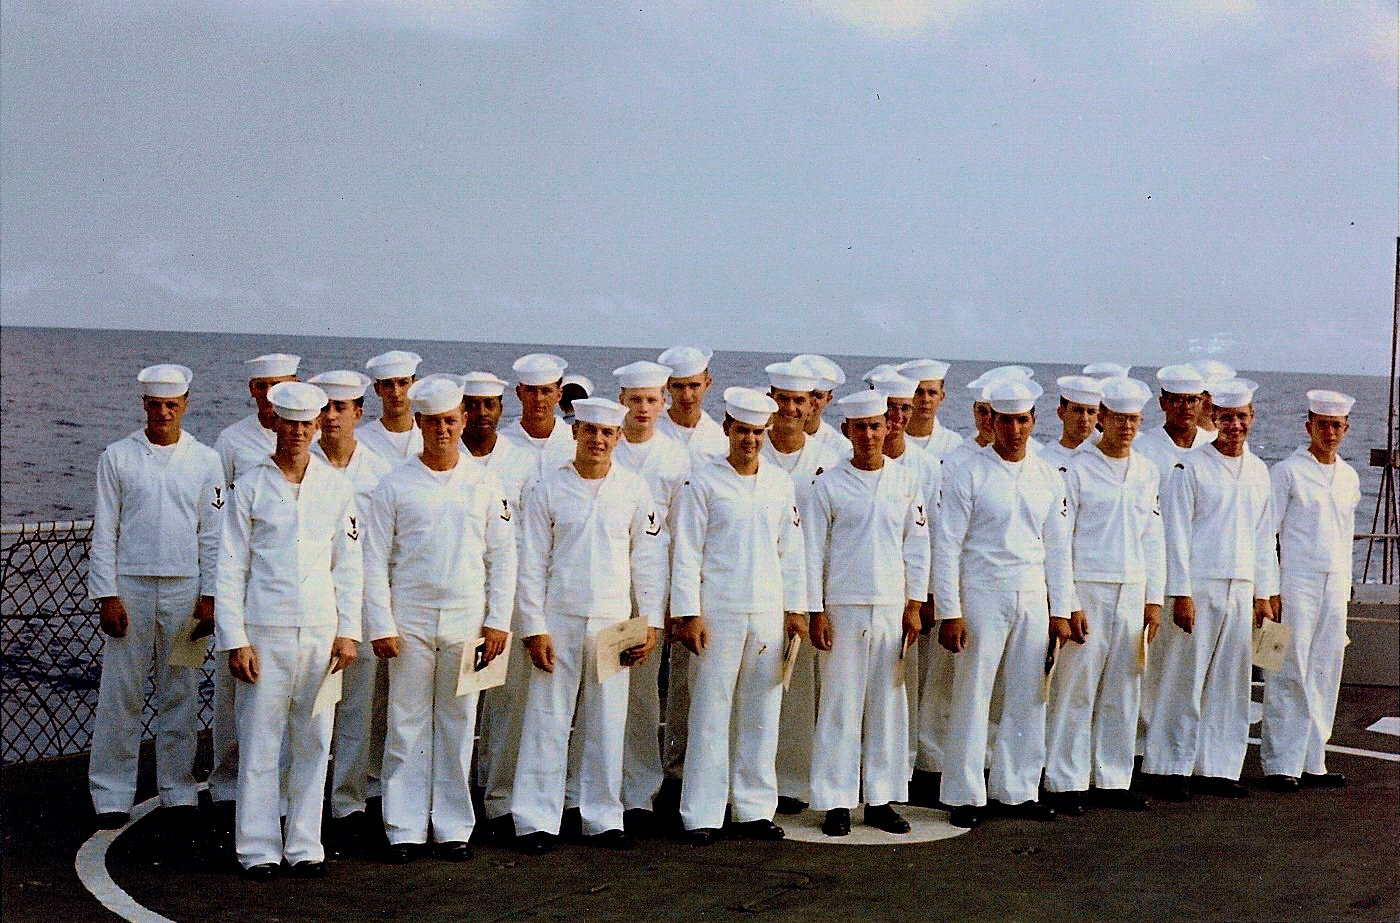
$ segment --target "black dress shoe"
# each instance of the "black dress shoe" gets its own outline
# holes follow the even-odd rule
[[[562,812],[559,838],[568,843],[577,843],[583,840],[581,812],[579,808],[567,808]]]
[[[1076,817],[1083,816],[1087,810],[1085,798],[1086,793],[1081,791],[1068,791],[1070,792],[1047,793],[1045,800],[1052,806],[1057,813],[1065,816]]]
[[[777,813],[781,815],[795,815],[800,814],[808,808],[808,803],[799,799],[787,796],[779,796],[777,806]]]
[[[918,806],[933,808],[938,807],[941,787],[941,773],[915,769],[909,787],[909,803]]]
[[[1266,776],[1260,784],[1266,790],[1277,793],[1294,793],[1300,789],[1299,779],[1286,775],[1276,774]]]
[[[390,844],[387,848],[385,854],[385,861],[390,864],[402,865],[416,860],[419,856],[422,846],[414,843],[400,843],[398,844]]]
[[[253,865],[243,870],[243,877],[253,882],[269,882],[277,878],[280,872],[280,865],[272,863]]]
[[[1125,789],[1096,789],[1095,794],[1095,801],[1098,806],[1111,809],[1136,812],[1150,810],[1150,800],[1144,795]]]
[[[1188,777],[1183,775],[1169,775],[1160,777],[1155,788],[1155,794],[1158,799],[1165,801],[1182,803],[1191,801],[1193,796],[1191,791]]]
[[[863,822],[867,825],[891,834],[904,834],[909,832],[911,828],[910,824],[888,804],[883,805],[867,805],[864,812]]]
[[[714,828],[696,828],[698,829],[684,831],[681,838],[683,842],[689,845],[698,847],[709,846],[714,842],[717,832]]]
[[[96,827],[100,830],[115,830],[126,826],[130,819],[129,813],[125,812],[104,812],[96,815]]]
[[[471,859],[473,853],[469,843],[461,841],[448,841],[435,844],[433,851],[435,857],[442,861],[455,862],[463,862]]]
[[[771,820],[760,819],[732,825],[737,833],[742,837],[755,840],[771,842],[779,841],[785,838],[785,830]]]
[[[635,842],[632,836],[623,830],[612,829],[598,834],[588,836],[584,838],[586,844],[600,848],[616,851],[627,851],[634,848]]]
[[[290,865],[289,872],[290,877],[302,879],[317,879],[326,877],[327,867],[325,861],[309,860],[303,860]]]
[[[949,823],[954,826],[969,829],[979,827],[983,820],[982,809],[977,806],[969,805],[960,805],[952,808],[949,818]]]
[[[1197,781],[1201,791],[1211,796],[1233,799],[1238,799],[1247,797],[1249,793],[1247,788],[1238,781],[1222,777],[1200,777]]]
[[[643,809],[630,809],[623,812],[623,823],[625,832],[636,838],[653,838],[656,834],[656,825],[655,816],[651,810]]]
[[[515,839],[515,833],[513,815],[508,813],[499,817],[487,820],[486,827],[486,835],[489,842],[502,845],[508,844]]]
[[[1303,773],[1299,780],[1301,787],[1312,788],[1340,788],[1346,786],[1346,779],[1343,773],[1336,772],[1318,774],[1310,773]]]
[[[537,856],[547,854],[553,850],[558,838],[544,831],[536,831],[517,836],[514,842],[515,849],[523,855]]]
[[[825,835],[833,837],[845,836],[850,833],[851,823],[849,810],[844,808],[836,808],[827,811],[820,829]]]
[[[999,817],[1045,822],[1054,821],[1056,814],[1054,808],[1040,802],[1032,800],[1014,804],[1008,804],[997,801],[989,801],[989,809]]]

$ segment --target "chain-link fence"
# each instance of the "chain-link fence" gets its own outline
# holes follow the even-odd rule
[[[0,562],[3,566],[3,593],[0,597],[0,722],[4,765],[50,757],[86,752],[90,747],[93,720],[96,707],[104,636],[99,629],[96,603],[88,598],[86,585],[92,521],[11,524],[0,529]],[[207,728],[212,714],[212,655],[206,662],[200,686],[200,725]],[[149,679],[143,718],[143,737],[151,737],[155,712],[151,704],[153,685]]]

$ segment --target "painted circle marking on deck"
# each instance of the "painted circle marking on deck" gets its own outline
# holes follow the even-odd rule
[[[944,811],[899,804],[896,809],[912,825],[908,834],[891,834],[860,823],[860,810],[853,811],[850,835],[842,837],[829,837],[820,831],[824,812],[808,810],[799,815],[775,818],[786,831],[787,839],[802,842],[836,846],[891,846],[934,841],[951,838],[967,833],[968,829],[953,826],[947,822],[948,813]]]
[[[143,906],[115,883],[107,869],[106,860],[108,850],[118,836],[160,805],[158,795],[133,807],[128,824],[117,830],[99,830],[81,846],[75,858],[75,869],[85,888],[108,910],[131,923],[176,923],[170,919]]]

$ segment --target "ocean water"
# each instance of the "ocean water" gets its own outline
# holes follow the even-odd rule
[[[301,354],[304,377],[333,368],[362,369],[366,358],[391,348],[409,348],[424,356],[421,372],[487,370],[509,381],[511,361],[527,351],[549,351],[568,359],[571,371],[591,377],[603,395],[613,396],[611,369],[640,358],[653,359],[668,343],[650,349],[471,342],[420,342],[338,337],[7,327],[0,331],[0,519],[5,523],[89,518],[92,510],[96,461],[105,446],[144,425],[135,375],[145,365],[168,360],[189,366],[195,374],[185,429],[210,446],[221,429],[252,410],[242,361],[255,355],[277,351]],[[1379,469],[1368,467],[1369,449],[1385,445],[1387,382],[1381,377],[1240,371],[1260,383],[1251,449],[1267,463],[1277,462],[1304,442],[1305,390],[1322,387],[1340,390],[1358,398],[1343,455],[1360,473],[1364,499],[1358,511],[1358,531],[1369,531],[1379,485]],[[706,400],[709,411],[718,416],[723,388],[735,384],[767,386],[762,367],[808,348],[795,339],[788,354],[718,352],[710,364],[715,383]],[[946,355],[937,357],[953,363],[940,422],[966,434],[971,430],[971,397],[964,385],[989,367],[1017,361],[1013,355],[996,362],[965,361]],[[838,394],[863,387],[859,375],[876,364],[908,357],[832,356],[852,379]],[[1056,376],[1080,371],[1079,366],[1036,364],[1036,376],[1049,391]],[[1045,398],[1037,435],[1046,440],[1058,438],[1058,422]],[[1160,412],[1150,405],[1146,426],[1160,425]],[[1155,369],[1136,369],[1134,375],[1153,384]],[[1085,356],[1084,361],[1131,359],[1124,356]],[[369,395],[366,417],[376,415],[375,398]],[[519,411],[508,392],[506,416]]]

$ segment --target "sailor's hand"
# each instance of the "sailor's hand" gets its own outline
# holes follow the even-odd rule
[[[1264,620],[1278,621],[1275,611],[1270,599],[1264,598],[1258,598],[1254,600],[1254,622],[1256,627],[1261,626]]]
[[[786,612],[785,617],[785,637],[798,637],[806,641],[809,637],[808,618],[807,614],[802,612]]]
[[[342,670],[355,660],[358,655],[358,642],[353,639],[344,637],[337,637],[333,643],[331,651],[331,657],[334,664],[331,672],[338,672]]]
[[[952,653],[960,653],[967,644],[967,633],[965,620],[961,618],[945,619],[939,623],[939,644]]]
[[[917,640],[922,628],[920,612],[925,601],[913,600],[907,600],[904,608],[902,628],[903,629],[902,650],[906,649]]]
[[[1270,598],[1270,603],[1272,607],[1274,615],[1273,621],[1282,623],[1283,607],[1281,596],[1275,595]]]
[[[621,661],[624,666],[631,667],[636,666],[644,662],[649,654],[655,649],[658,643],[659,630],[649,626],[647,632],[647,638],[645,642],[623,651]]]
[[[1065,644],[1073,637],[1071,619],[1062,617],[1051,617],[1049,624],[1049,638],[1055,642],[1057,647]]]
[[[695,616],[690,618],[673,620],[674,625],[672,642],[681,644],[693,654],[699,655],[706,649],[708,642],[708,631],[702,616]]]
[[[1162,605],[1149,603],[1144,605],[1144,616],[1143,623],[1147,633],[1147,639],[1149,644],[1154,640],[1160,626]]]
[[[1173,608],[1172,612],[1173,622],[1181,629],[1189,634],[1193,632],[1195,617],[1194,599],[1189,596],[1178,596],[1173,598]]]
[[[1089,633],[1089,628],[1086,615],[1082,609],[1071,613],[1069,619],[1070,639],[1077,643],[1081,644],[1085,643]]]
[[[484,626],[482,630],[482,637],[486,640],[482,647],[481,657],[483,665],[488,664],[503,652],[509,636],[508,632],[498,629]]]
[[[119,597],[103,597],[99,602],[100,622],[101,630],[110,637],[121,638],[126,635],[129,627],[129,621],[127,613]]]
[[[200,596],[197,600],[192,614],[194,619],[202,623],[213,623],[215,615],[215,598],[212,596]]]
[[[921,604],[920,610],[921,630],[921,634],[927,634],[933,629],[936,624],[936,610],[934,600],[930,598]]]
[[[824,611],[812,613],[810,617],[810,639],[813,646],[816,650],[828,652],[832,649],[834,640],[832,629],[828,615]]]
[[[372,640],[371,647],[374,654],[377,658],[385,660],[395,658],[400,652],[400,642],[398,636],[391,636]]]
[[[246,646],[229,651],[229,669],[233,676],[240,681],[251,684],[256,682],[259,676],[258,658],[253,647]]]
[[[534,666],[547,673],[553,673],[555,661],[555,656],[550,636],[546,633],[527,637],[523,639]]]

